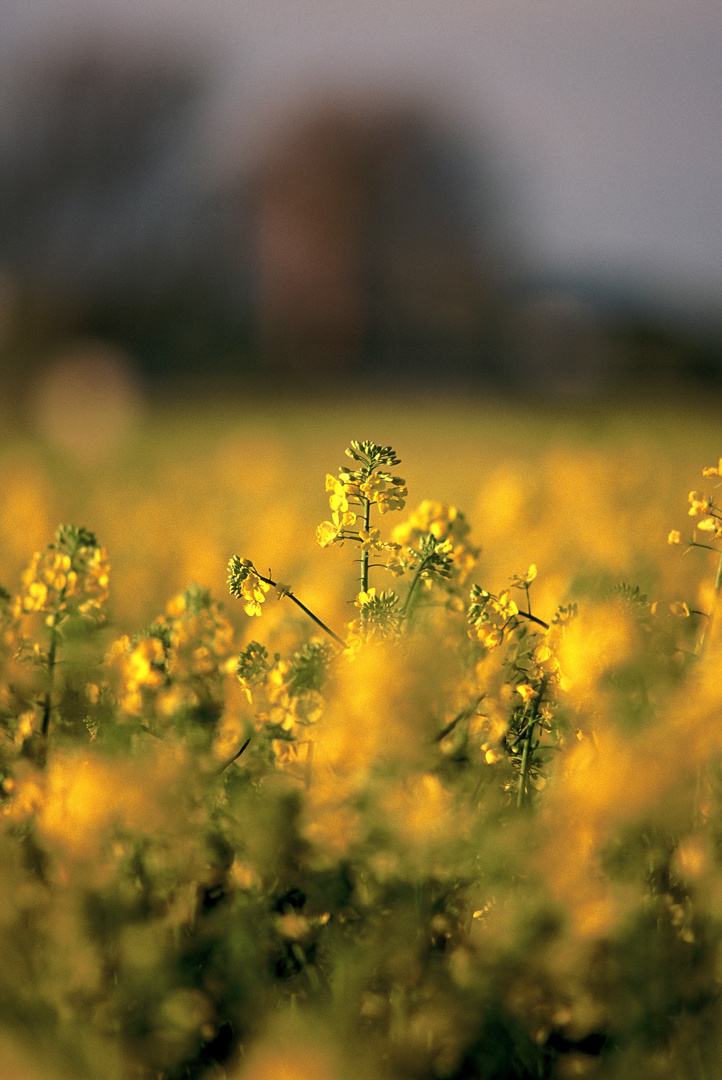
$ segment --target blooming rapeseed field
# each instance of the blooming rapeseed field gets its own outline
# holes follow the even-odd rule
[[[157,411],[113,457],[91,467],[15,435],[1,445],[0,562],[0,1076],[9,1080],[174,1080],[227,1077],[231,1080],[716,1077],[722,1068],[722,613],[717,609],[722,577],[722,464],[714,430],[664,409],[560,416],[472,400],[464,402],[259,405]]]

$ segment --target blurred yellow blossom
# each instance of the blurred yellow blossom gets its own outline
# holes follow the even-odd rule
[[[696,491],[692,491],[689,495],[688,500],[691,504],[688,512],[689,516],[695,516],[701,514],[707,514],[711,506],[711,501],[705,496],[701,495]]]
[[[515,687],[516,692],[520,695],[524,703],[528,703],[534,697],[538,696],[538,691],[528,684],[517,684]]]
[[[708,477],[717,476],[722,477],[722,458],[720,458],[717,466],[704,467],[703,472],[703,476],[707,478]]]

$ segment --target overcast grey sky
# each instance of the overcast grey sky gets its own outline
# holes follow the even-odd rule
[[[35,36],[73,36],[96,25],[120,36],[200,41],[218,58],[222,87],[215,118],[218,134],[257,140],[270,118],[307,93],[372,86],[411,90],[416,87],[448,106],[471,133],[491,137],[514,181],[525,220],[529,258],[544,269],[617,272],[650,287],[709,303],[722,293],[722,0],[0,0],[0,54]]]

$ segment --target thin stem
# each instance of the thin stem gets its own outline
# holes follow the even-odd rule
[[[486,697],[485,693],[480,695],[472,705],[460,711],[434,738],[434,742],[440,742],[450,734],[451,734],[458,723],[473,716],[476,712],[481,702]]]
[[[529,612],[518,611],[518,615],[548,630],[550,628],[550,624],[537,617],[533,615]]]
[[[48,688],[43,697],[43,714],[42,719],[41,732],[44,737],[48,735],[52,705],[52,700],[54,685],[54,676],[56,663],[58,638],[56,627],[58,614],[55,611],[50,631],[50,640],[47,661],[48,683]]]
[[[242,755],[251,741],[250,736],[242,745],[240,749],[231,757],[222,764],[216,771],[216,776],[221,774]]]
[[[368,592],[369,568],[369,554],[368,550],[363,550],[361,554],[360,564],[360,591],[364,592]],[[371,503],[368,498],[363,498],[363,504],[364,520],[363,529],[366,534],[369,534],[370,522],[370,515]]]
[[[538,696],[533,703],[531,715],[527,723],[527,728],[523,748],[517,802],[517,807],[522,808],[528,800],[528,781],[531,764],[531,747],[534,730],[539,714],[539,710],[548,680],[544,678],[541,683]]]
[[[528,777],[530,751],[531,741],[535,724],[533,717],[528,724],[523,747],[521,768],[518,793],[517,802],[517,807],[522,808],[526,800],[527,783]]]
[[[703,627],[699,642],[697,649],[697,655],[701,655],[707,638],[709,634],[714,618],[720,592],[722,589],[722,552],[720,555],[715,580],[713,598],[708,617]]]
[[[361,553],[360,564],[360,591],[365,594],[368,591],[369,573],[369,553],[368,549],[364,548]],[[370,528],[370,518],[371,500],[362,496],[363,516],[363,529],[367,536]],[[365,604],[360,607],[360,623],[362,628],[365,628],[368,615]]]
[[[281,595],[287,596],[290,599],[315,623],[327,634],[340,645],[345,648],[345,642],[305,605],[298,599],[290,589],[283,587]],[[259,579],[264,582],[275,588],[279,587],[277,583],[269,576],[266,577],[255,571]]]
[[[409,609],[412,597],[419,581],[420,581],[421,575],[427,564],[427,559],[423,558],[418,566],[406,597],[401,613],[402,620],[405,617]]]
[[[52,706],[52,701],[57,653],[58,639],[57,626],[60,610],[65,600],[67,585],[64,585],[59,593],[58,606],[54,613],[51,625],[47,665],[48,677],[48,688],[43,699],[43,712],[41,732],[44,737],[48,736]],[[72,560],[76,553],[75,549],[70,554],[72,568]]]

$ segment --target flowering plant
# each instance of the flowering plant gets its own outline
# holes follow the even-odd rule
[[[556,590],[534,564],[493,581],[465,517],[456,507],[426,499],[399,524],[383,529],[389,514],[404,511],[408,494],[394,449],[368,441],[350,444],[351,464],[326,480],[332,518],[317,528],[319,546],[351,549],[361,567],[347,625],[334,628],[286,586],[239,554],[228,565],[230,612],[199,584],[187,587],[136,634],[118,632],[110,614],[107,554],[89,530],[65,526],[32,558],[15,595],[0,588],[0,958],[0,1059],[8,1077],[152,1080],[381,1077],[385,1080],[470,1077],[715,1076],[722,1058],[719,981],[722,814],[718,602],[722,560],[716,524],[692,535],[687,548],[714,552],[719,569],[697,596],[653,601],[636,585],[605,582]],[[692,517],[722,521],[714,495],[692,493]],[[283,611],[300,611],[305,622],[267,617],[274,589]],[[247,639],[246,630],[263,614],[267,643]]]

